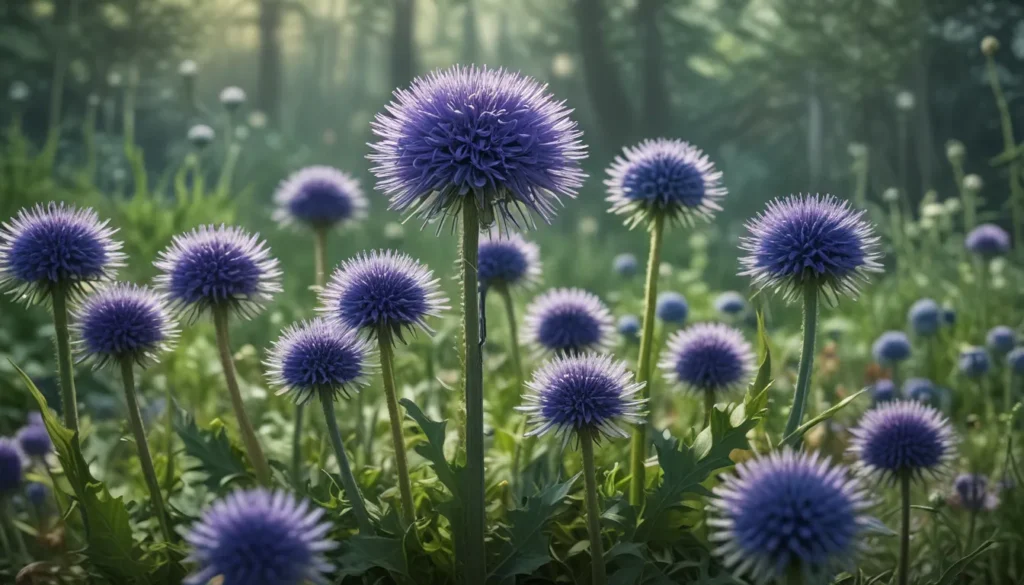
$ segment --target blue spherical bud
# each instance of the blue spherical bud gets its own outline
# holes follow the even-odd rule
[[[965,239],[965,246],[971,252],[985,258],[992,258],[1006,254],[1010,248],[1010,237],[1004,229],[994,224],[989,223],[980,225],[969,232]]]
[[[714,302],[715,309],[724,315],[735,316],[745,311],[747,307],[747,299],[741,294],[734,291],[726,291],[717,296]]]
[[[887,331],[877,338],[872,347],[872,354],[875,360],[880,364],[888,366],[898,364],[908,359],[911,355],[911,344],[906,334],[900,331]]]
[[[958,368],[961,373],[968,378],[979,378],[985,375],[990,371],[991,365],[991,361],[988,353],[983,348],[977,347],[970,347],[961,351],[958,360]]]
[[[617,255],[614,259],[613,264],[614,271],[619,275],[627,278],[636,275],[639,269],[638,260],[633,254],[626,253]]]
[[[628,340],[633,341],[637,340],[641,330],[641,323],[639,318],[634,315],[624,315],[617,321],[617,329],[620,334],[621,335]]]
[[[7,496],[11,494],[19,489],[23,478],[23,472],[24,462],[23,455],[16,442],[6,437],[0,437],[0,498]]]
[[[81,360],[92,360],[99,366],[112,362],[127,360],[145,366],[155,361],[160,353],[167,351],[177,334],[164,296],[147,287],[124,283],[117,283],[86,298],[74,312],[72,329],[77,339],[75,346]]]
[[[923,336],[931,336],[938,332],[942,319],[942,311],[938,303],[931,299],[925,298],[917,301],[912,305],[908,312],[908,321],[912,330],[916,335]]]
[[[872,386],[871,391],[872,400],[874,405],[890,402],[896,400],[897,396],[896,386],[891,379],[880,379]]]
[[[689,314],[689,306],[684,296],[675,292],[668,291],[659,294],[656,303],[656,316],[664,322],[679,325],[684,324]]]
[[[986,338],[986,344],[991,351],[998,355],[1004,355],[1011,351],[1017,343],[1017,337],[1016,333],[1012,328],[1005,326],[997,326],[988,331]]]

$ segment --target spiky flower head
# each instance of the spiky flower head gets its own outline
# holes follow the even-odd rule
[[[903,386],[903,396],[907,399],[924,403],[930,405],[935,406],[937,401],[937,390],[933,382],[927,378],[913,377],[904,381]]]
[[[23,455],[16,442],[6,437],[0,437],[0,497],[6,496],[18,490],[22,482],[24,462]]]
[[[867,494],[858,480],[850,475],[844,466],[831,464],[831,460],[809,452],[798,453],[788,448],[744,462],[713,491],[715,496],[710,502],[710,540],[717,545],[714,551],[737,576],[746,575],[758,583],[780,580],[788,574],[801,574],[806,583],[825,583],[837,572],[853,565],[862,547],[861,536],[872,522],[865,512],[870,505]]]
[[[991,361],[989,355],[985,349],[980,347],[968,347],[961,351],[958,358],[958,370],[965,376],[969,378],[979,378],[987,374],[991,367]]]
[[[73,313],[72,331],[76,338],[74,345],[81,361],[92,360],[98,368],[111,363],[118,364],[126,359],[143,367],[157,360],[160,353],[167,351],[178,335],[165,297],[149,287],[126,283],[116,283],[85,298]]]
[[[52,451],[53,445],[45,426],[34,422],[31,422],[20,429],[16,435],[16,439],[23,453],[29,457],[36,458],[44,458]]]
[[[124,254],[120,253],[121,243],[111,239],[115,231],[91,209],[51,202],[20,210],[14,218],[0,226],[0,291],[5,291],[31,305],[48,299],[59,288],[73,298],[94,289],[97,284],[111,280],[119,267],[123,266]]]
[[[951,496],[951,505],[973,512],[992,510],[998,507],[999,499],[996,493],[989,488],[989,481],[984,475],[964,473],[957,476],[953,483],[954,492]]]
[[[420,328],[428,331],[427,318],[437,316],[449,306],[439,288],[439,281],[427,267],[405,254],[389,250],[383,251],[373,250],[347,260],[335,271],[321,295],[321,310],[328,318],[336,320],[348,328],[359,331],[372,338],[382,333],[403,341],[405,333]]]
[[[901,331],[886,331],[878,337],[872,346],[872,354],[874,358],[879,364],[886,365],[896,365],[906,360],[911,356],[912,350],[910,341],[906,334]]]
[[[368,203],[358,180],[353,176],[336,168],[320,165],[307,167],[293,173],[280,183],[274,195],[274,199],[277,207],[273,218],[283,225],[300,224],[314,228],[327,229],[364,219],[367,215]]]
[[[430,220],[443,219],[457,213],[470,196],[482,213],[482,226],[490,226],[494,220],[533,223],[523,210],[529,210],[548,222],[553,216],[562,196],[574,198],[585,177],[579,166],[587,154],[575,122],[570,119],[570,110],[547,93],[546,87],[527,77],[500,69],[456,66],[415,79],[409,88],[396,90],[395,99],[370,125],[380,140],[370,146],[375,151],[368,158],[376,164],[372,171],[380,180],[376,187],[390,197],[392,208]]]
[[[911,328],[916,335],[923,336],[931,336],[936,334],[940,327],[942,319],[942,309],[934,299],[924,298],[913,303],[908,312],[908,321]]]
[[[274,344],[266,361],[267,375],[272,385],[279,387],[278,395],[288,393],[296,403],[302,404],[314,397],[333,398],[340,395],[346,398],[369,383],[371,347],[368,341],[335,321],[322,318],[316,318],[289,326]]]
[[[1017,347],[1008,353],[1006,357],[1007,364],[1011,370],[1015,375],[1024,375],[1024,347]]]
[[[638,261],[635,255],[628,253],[616,255],[613,261],[613,270],[619,275],[628,278],[636,275],[639,268]]]
[[[1010,236],[1004,229],[995,224],[987,223],[978,226],[969,232],[965,239],[965,247],[971,252],[985,258],[992,258],[1006,254],[1010,248]]]
[[[169,247],[162,251],[154,264],[161,273],[153,280],[158,289],[166,295],[173,310],[181,312],[188,321],[193,321],[204,313],[219,310],[229,310],[249,319],[259,313],[274,294],[281,291],[279,264],[258,234],[250,234],[241,228],[222,225],[218,227],[211,225],[201,226],[190,232],[175,236]]]
[[[224,107],[229,111],[234,111],[244,104],[247,98],[246,92],[242,88],[235,86],[229,86],[222,89],[219,95],[219,100]]]
[[[997,326],[989,330],[986,336],[986,344],[988,348],[998,355],[1004,355],[1011,351],[1015,346],[1017,342],[1017,337],[1016,333],[1011,327],[1005,326]]]
[[[509,288],[531,287],[540,281],[541,265],[539,248],[536,244],[527,241],[518,233],[500,234],[493,230],[480,239],[477,265],[480,288],[500,287]]]
[[[856,465],[863,473],[874,476],[883,481],[896,481],[899,477],[908,476],[913,479],[920,479],[925,473],[938,474],[954,457],[956,439],[950,423],[934,408],[916,401],[903,400],[883,404],[863,414],[856,428],[851,430],[852,438],[849,450],[858,460]]]
[[[307,582],[319,585],[328,584],[327,573],[334,569],[324,554],[338,545],[327,537],[332,525],[323,520],[323,510],[282,491],[273,492],[262,489],[233,492],[205,509],[200,518],[183,536],[191,550],[187,560],[198,564],[197,569],[185,581],[186,585],[203,585],[220,576],[222,585],[300,585]]]
[[[635,315],[622,315],[617,322],[617,329],[620,335],[630,341],[634,341],[637,339],[641,329],[641,323],[639,318]]]
[[[538,349],[540,353],[579,354],[589,352],[603,352],[611,347],[614,328],[613,317],[605,304],[595,294],[576,288],[561,288],[550,290],[535,298],[526,309],[524,334],[526,342]]]
[[[203,124],[197,124],[190,127],[187,134],[188,141],[197,149],[202,150],[214,141],[216,134],[214,130],[210,126]]]
[[[715,309],[720,313],[724,315],[733,316],[737,315],[745,311],[747,307],[747,300],[743,295],[735,291],[727,291],[718,295],[714,302]]]
[[[524,404],[516,409],[526,414],[532,428],[526,433],[526,437],[539,436],[552,430],[566,441],[576,434],[589,433],[595,440],[603,436],[614,438],[628,438],[628,433],[623,427],[632,424],[642,424],[645,418],[644,407],[646,400],[636,397],[645,384],[635,383],[625,364],[606,355],[580,354],[571,356],[562,355],[544,363],[533,375],[532,380],[526,384],[527,392],[523,397]]]
[[[897,399],[897,390],[894,382],[890,379],[885,378],[877,381],[871,386],[871,396],[874,405],[890,402]]]
[[[741,238],[741,248],[748,253],[740,260],[743,268],[740,274],[750,276],[757,288],[773,287],[788,300],[796,299],[809,285],[824,294],[828,301],[835,305],[840,295],[855,297],[861,284],[867,281],[870,273],[881,272],[879,240],[873,233],[872,227],[863,217],[865,211],[854,211],[848,202],[829,195],[798,195],[772,201],[765,211],[746,224],[751,236]]]
[[[670,337],[662,354],[659,366],[663,371],[666,380],[673,385],[679,385],[689,392],[723,394],[743,388],[749,383],[754,370],[755,356],[754,350],[738,329],[719,323],[700,323],[675,333]]]
[[[720,202],[728,193],[721,183],[722,174],[701,150],[682,140],[660,138],[644,141],[632,147],[626,147],[607,170],[608,177],[605,181],[611,212],[628,216],[626,222],[631,227],[650,222],[657,216],[664,216],[670,221],[691,225],[698,219],[708,221],[721,209]]]

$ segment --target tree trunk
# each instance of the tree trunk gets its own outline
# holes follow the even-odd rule
[[[664,43],[658,23],[663,16],[664,0],[640,0],[637,9],[637,17],[638,35],[641,40],[643,99],[642,117],[644,133],[648,136],[663,135],[672,124],[664,58]]]
[[[282,60],[279,33],[282,17],[282,0],[260,0],[259,29],[260,39],[256,107],[265,113],[270,123],[274,125],[280,124],[282,75]]]
[[[406,88],[415,75],[416,68],[414,51],[415,45],[414,37],[415,9],[415,0],[394,0],[394,22],[391,57],[391,65],[392,87],[397,88]]]
[[[574,6],[582,57],[582,68],[596,124],[604,143],[604,147],[610,150],[617,150],[631,141],[633,125],[633,111],[617,68],[606,45],[601,23],[605,20],[606,14],[602,0],[576,0]]]

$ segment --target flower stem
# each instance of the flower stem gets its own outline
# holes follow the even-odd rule
[[[336,418],[333,399],[329,393],[320,393],[320,398],[330,438],[340,469],[340,478],[356,519],[360,533],[364,535],[370,535],[374,533],[365,505],[363,498],[359,490],[348,460]]]
[[[465,489],[464,497],[466,527],[465,560],[465,583],[470,584],[484,583],[486,579],[486,564],[484,540],[485,530],[485,501],[482,358],[480,343],[478,275],[477,271],[479,236],[479,221],[475,198],[471,197],[462,205],[461,271],[465,360],[465,405],[466,419],[465,428],[466,450]]]
[[[660,214],[655,217],[651,227],[651,240],[646,279],[644,312],[636,380],[640,383],[644,383],[643,398],[649,398],[649,388],[646,384],[650,378],[654,332],[656,325],[655,314],[661,251],[665,218]],[[647,452],[646,423],[634,427],[631,444],[630,489],[630,503],[634,506],[642,505],[645,489],[645,463]]]
[[[900,541],[898,575],[897,585],[907,585],[909,576],[910,509],[911,511],[910,482],[911,478],[909,474],[904,473],[900,475],[901,511],[901,520]]]
[[[151,455],[135,390],[133,363],[131,359],[122,359],[120,365],[128,411],[130,425],[136,445],[141,468],[152,500],[151,502],[160,525],[162,534],[165,542],[173,542],[173,535]]]
[[[596,473],[594,459],[593,440],[590,431],[579,432],[579,437],[582,453],[588,528],[592,563],[592,577],[591,584],[596,585],[605,585],[607,581],[601,526],[601,516],[598,502]]]
[[[302,476],[302,439],[304,424],[304,403],[296,404],[294,427],[292,442],[292,473],[293,483],[297,486],[301,486]],[[326,250],[326,230],[319,226],[314,229],[314,276],[315,284],[318,289],[323,287],[325,278]]]
[[[969,554],[972,550],[975,534],[977,515],[977,511],[971,511],[969,514],[969,519],[965,544],[964,555]]]
[[[2,516],[2,526],[0,526],[0,532],[8,531],[13,538],[14,544],[27,565],[32,559],[28,552],[23,536],[13,521],[14,515],[9,498],[4,497],[0,502],[0,516]],[[5,548],[10,550],[10,542],[6,537],[3,543]]]
[[[797,385],[793,403],[783,437],[787,437],[793,434],[801,424],[803,418],[810,386],[810,380],[815,354],[816,325],[818,308],[818,295],[817,284],[811,280],[804,284],[803,297],[804,304],[803,311],[803,345],[798,372]]]
[[[704,419],[703,428],[708,428],[711,424],[711,417],[716,401],[716,395],[714,391],[704,391]]]
[[[228,317],[228,310],[222,306],[214,309],[214,322],[216,331],[218,351],[231,401],[233,410],[238,422],[241,436],[249,458],[254,468],[258,481],[264,485],[271,485],[271,471],[251,423],[245,411],[238,383],[230,345]]]
[[[389,330],[382,328],[378,333],[379,347],[382,370],[383,384],[390,421],[392,440],[395,453],[395,458],[402,509],[403,519],[410,524],[415,521],[415,510],[408,467],[404,436],[402,430],[402,421],[398,408],[394,370],[394,355],[392,338]]]
[[[1009,200],[1011,212],[1013,235],[1013,246],[1018,247],[1023,244],[1024,232],[1024,190],[1022,186],[1022,174],[1020,156],[1014,156],[1008,165],[1010,194]],[[987,55],[986,67],[990,85],[1000,114],[1001,127],[1004,144],[1004,154],[1012,154],[1017,148],[1010,109],[1001,84],[993,55]]]
[[[79,420],[77,408],[77,397],[76,393],[68,323],[67,292],[66,288],[58,285],[52,293],[53,309],[53,315],[56,337],[59,377],[62,396],[62,404],[65,426],[74,433],[79,433]]]
[[[523,391],[524,382],[517,329],[517,324],[513,300],[507,286],[501,286],[495,288],[501,298],[504,305],[509,329],[509,350],[516,381],[515,392],[516,396]],[[526,440],[524,436],[526,428],[526,416],[520,416],[517,424],[517,428],[515,437],[516,441],[510,470],[512,481],[517,483],[522,458],[523,444]]]
[[[165,489],[170,493],[174,484],[175,467],[174,462],[174,433],[173,423],[175,411],[175,404],[172,384],[167,384],[165,398],[166,424],[166,466],[164,484]]]

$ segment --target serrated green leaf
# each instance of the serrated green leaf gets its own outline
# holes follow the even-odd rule
[[[526,575],[531,574],[551,560],[549,550],[549,537],[542,532],[552,517],[568,495],[579,474],[566,482],[549,486],[535,496],[528,498],[526,505],[520,509],[509,511],[508,539],[502,547],[498,563],[493,567],[488,576],[488,582],[500,583],[517,575]]]
[[[408,565],[402,540],[397,538],[357,535],[341,543],[341,554],[338,564],[340,577],[361,575],[374,568],[382,568],[394,574],[408,577]]]
[[[768,390],[772,383],[772,373],[771,350],[764,323],[763,314],[759,311],[757,315],[758,331],[757,335],[763,356],[755,379],[748,388],[744,401],[745,413],[749,416],[756,415],[768,407]]]
[[[427,442],[418,444],[414,448],[417,453],[429,461],[434,468],[438,477],[454,496],[458,497],[459,491],[459,485],[456,470],[447,460],[444,453],[447,421],[434,421],[428,418],[416,404],[408,399],[403,399],[399,402],[405,409],[408,416],[414,420],[423,432]]]
[[[248,472],[244,463],[234,451],[223,428],[213,431],[198,428],[193,417],[183,411],[179,411],[178,416],[174,417],[174,429],[183,442],[187,455],[196,459],[199,463],[186,471],[205,474],[204,482],[211,490],[220,491],[228,484],[238,478],[247,476]]]
[[[815,426],[831,418],[858,397],[866,392],[869,389],[865,388],[858,392],[844,399],[800,426],[791,434],[783,439],[779,446],[794,445],[807,432]]]

